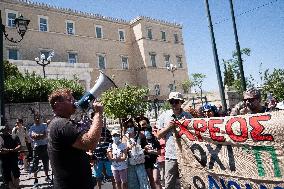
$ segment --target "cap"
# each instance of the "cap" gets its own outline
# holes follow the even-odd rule
[[[255,88],[251,88],[247,90],[243,93],[244,100],[245,99],[256,98],[260,98],[261,96],[261,94],[259,90]]]
[[[177,100],[184,101],[183,95],[179,92],[172,92],[169,94],[169,98],[166,100],[176,99]]]

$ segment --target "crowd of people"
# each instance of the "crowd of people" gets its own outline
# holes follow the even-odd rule
[[[53,92],[49,97],[49,101],[54,113],[54,118],[48,123],[42,123],[39,114],[34,115],[34,124],[29,127],[24,127],[22,119],[17,119],[15,126],[11,132],[8,126],[1,127],[0,150],[2,173],[6,188],[20,188],[20,169],[18,165],[22,165],[23,170],[31,174],[34,181],[34,188],[39,185],[37,174],[39,170],[39,160],[42,160],[46,183],[52,183],[54,189],[85,189],[102,188],[103,182],[111,182],[114,189],[163,189],[174,189],[179,187],[179,172],[174,134],[176,120],[185,119],[190,119],[194,117],[218,117],[222,116],[261,113],[278,109],[284,109],[284,104],[278,103],[271,97],[266,105],[262,105],[260,92],[256,89],[250,89],[244,92],[244,100],[238,104],[231,110],[224,112],[221,107],[207,103],[197,110],[190,108],[183,111],[182,106],[184,99],[180,92],[171,92],[167,100],[172,108],[163,112],[158,118],[155,124],[151,126],[149,119],[143,116],[127,118],[123,120],[123,127],[119,130],[109,130],[103,121],[103,106],[98,102],[93,102],[93,112],[88,120],[90,125],[89,129],[82,129],[79,123],[70,119],[71,115],[75,113],[74,98],[70,89],[60,89]],[[48,175],[50,164],[54,175],[54,179]]]

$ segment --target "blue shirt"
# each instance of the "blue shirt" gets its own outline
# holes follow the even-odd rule
[[[47,145],[47,126],[46,124],[42,124],[38,125],[33,124],[30,128],[29,131],[29,135],[32,140],[32,144],[33,146],[34,147],[42,145]],[[32,136],[32,132],[36,133],[37,134],[46,134],[46,137],[44,139],[36,140],[32,139],[31,136]]]
[[[166,133],[165,138],[165,158],[173,159],[177,159],[175,143],[175,139],[173,134],[174,130],[172,129],[168,132]],[[165,127],[167,127],[171,120],[172,121],[174,118],[174,114],[172,110],[167,110],[160,115],[157,120],[157,127],[159,130]],[[190,114],[187,112],[182,111],[180,115],[176,116],[177,119],[181,119],[183,118],[188,119],[192,118],[191,114]]]

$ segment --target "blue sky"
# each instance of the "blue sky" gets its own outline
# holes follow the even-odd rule
[[[82,11],[101,14],[101,15],[130,20],[140,15],[147,16],[172,22],[176,22],[183,25],[183,35],[187,62],[189,70],[189,74],[196,73],[202,73],[206,75],[203,86],[206,91],[218,91],[218,86],[213,56],[210,36],[206,14],[204,0],[79,0],[32,0],[39,2]],[[284,0],[233,0],[239,39],[241,48],[251,48],[251,56],[245,57],[244,70],[246,76],[252,75],[259,82],[259,71],[263,71],[268,68],[272,70],[275,68],[284,68]],[[230,11],[229,0],[209,0],[212,19],[215,35],[218,54],[220,62],[224,59],[230,59],[235,48],[235,43]]]

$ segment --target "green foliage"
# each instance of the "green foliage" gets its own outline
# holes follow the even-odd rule
[[[120,118],[125,118],[129,116],[134,117],[144,114],[146,111],[148,106],[147,97],[149,90],[149,89],[141,87],[133,86],[126,85],[124,88],[116,88],[112,90],[109,90],[103,93],[101,97],[101,101],[104,106],[104,111],[107,117],[111,117],[115,119]]]
[[[185,94],[188,94],[189,93],[189,89],[193,86],[193,81],[192,81],[188,79],[189,80],[184,80],[181,84],[181,86]]]
[[[223,59],[224,67],[224,85],[227,86],[228,86],[229,90],[234,84],[235,78],[233,69],[233,65],[231,64],[226,64]]]
[[[193,86],[198,86],[201,90],[203,82],[206,77],[206,75],[199,73],[194,73],[193,72],[192,77]]]
[[[80,85],[76,79],[72,80],[62,79],[56,80],[58,79],[49,79],[43,78],[34,74],[28,74],[22,75],[16,66],[6,61],[5,62],[4,73],[6,77],[4,83],[4,98],[7,103],[16,103],[39,102],[44,102],[48,101],[48,95],[54,90],[60,88],[70,88],[73,92],[74,97],[78,99],[84,93],[84,88]]]
[[[278,101],[280,101],[284,100],[284,69],[274,69],[272,73],[269,73],[269,72],[268,68],[264,73],[264,84],[262,89],[262,93],[265,101],[267,97],[266,96],[270,91]]]
[[[4,80],[8,79],[10,77],[23,77],[23,76],[19,71],[16,65],[15,65],[11,63],[6,60],[4,62]]]
[[[239,63],[237,53],[235,50],[232,54],[232,59],[227,60],[223,60],[224,68],[224,73],[223,71],[224,79],[224,85],[226,85],[227,86],[229,90],[235,90],[242,94],[243,91],[241,81],[241,79],[239,67]],[[250,56],[251,50],[248,48],[244,48],[242,49],[241,50],[241,55],[243,55]],[[247,84],[251,85],[251,80],[248,79],[250,78],[245,78]],[[244,63],[244,60],[243,61]]]
[[[165,101],[162,106],[161,109],[163,110],[167,110],[171,109],[171,105],[170,104],[168,101]]]

